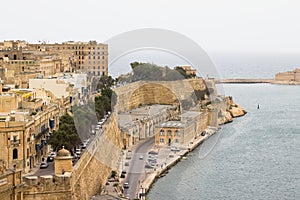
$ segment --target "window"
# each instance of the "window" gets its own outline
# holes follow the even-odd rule
[[[98,56],[98,59],[100,59],[100,56]]]
[[[180,134],[179,130],[176,130],[175,132],[176,136],[180,136]]]
[[[165,134],[164,135],[164,130],[161,130],[160,132],[160,136],[164,136]]]
[[[100,66],[98,66],[99,71],[100,70]]]
[[[168,136],[172,136],[172,131],[170,130],[168,130]]]
[[[160,138],[160,143],[164,143],[164,138]]]
[[[102,59],[105,59],[104,55],[103,57],[102,55]]]
[[[175,143],[179,143],[179,140],[177,139],[175,139]]]
[[[100,76],[100,71],[98,71],[98,76]]]
[[[18,151],[19,150],[15,149],[13,151],[13,159],[18,159]]]
[[[16,142],[17,140],[17,136],[13,136],[13,142]]]

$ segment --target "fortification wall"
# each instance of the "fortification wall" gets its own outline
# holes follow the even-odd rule
[[[278,82],[300,82],[300,69],[294,69],[296,70],[285,72],[277,73],[275,76],[275,83]]]
[[[72,199],[70,183],[70,178],[71,174],[70,173],[66,173],[65,175],[58,176],[54,175],[44,176],[39,177],[35,176],[27,177],[25,179],[25,184],[23,190],[24,191],[23,196],[24,194],[23,199],[26,200],[68,200]]]
[[[121,153],[121,149],[122,145],[120,137],[120,131],[118,127],[115,115],[112,115],[107,121],[103,127],[103,133],[98,133],[93,140],[74,167],[72,173],[65,173],[64,175],[44,176],[39,177],[33,176],[25,178],[24,193],[24,200],[89,200],[91,196],[98,192],[105,185],[106,181],[112,170],[116,170],[118,160]]]
[[[115,108],[117,112],[123,112],[137,107],[141,105],[154,104],[163,104],[182,105],[182,101],[187,100],[193,105],[195,105],[197,97],[202,99],[205,94],[207,89],[204,79],[198,78],[196,79],[188,79],[177,81],[147,81],[149,82],[142,81],[136,82],[120,87],[114,89],[117,95],[118,100],[117,104]],[[210,91],[216,91],[214,87]]]
[[[108,120],[103,127],[103,134],[98,133],[92,141],[85,152],[80,159],[76,164],[73,169],[70,183],[71,183],[72,193],[72,199],[77,200],[90,199],[91,196],[100,191],[103,186],[105,185],[106,181],[112,170],[116,170],[119,157],[121,154],[121,147],[123,146],[121,140],[121,134],[117,123],[116,116],[112,115]]]

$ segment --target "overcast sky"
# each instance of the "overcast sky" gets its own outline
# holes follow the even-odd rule
[[[285,0],[208,0],[204,1],[194,0],[153,0],[149,1],[143,0],[109,0],[105,1],[97,0],[53,0],[49,1],[31,0],[22,1],[10,0],[1,2],[1,31],[0,40],[15,39],[24,39],[34,43],[40,40],[52,41],[83,40],[95,39],[99,41],[104,41],[117,34],[139,28],[164,28],[179,32],[198,42],[207,52],[300,52],[300,5],[299,1]]]

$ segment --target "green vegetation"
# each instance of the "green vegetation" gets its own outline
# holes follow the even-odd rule
[[[62,146],[69,150],[76,148],[76,146],[80,144],[81,142],[80,138],[78,137],[74,122],[72,117],[67,114],[65,115],[64,115],[60,118],[59,129],[59,130],[52,133],[48,142],[52,147],[55,151],[56,151],[62,148]]]
[[[142,80],[149,81],[169,81],[182,80],[186,78],[188,78],[182,74],[177,70],[171,69],[167,66],[163,67],[158,66],[154,64],[138,62],[134,62],[130,64],[132,69],[132,75],[120,77],[118,82],[133,82]]]
[[[114,178],[116,177],[117,173],[116,171],[112,171],[111,173],[111,177]]]
[[[114,85],[115,81],[111,76],[102,76],[99,81],[98,86],[97,84],[97,89],[101,91],[101,96],[99,96],[95,97],[95,109],[98,120],[99,119],[103,118],[104,116],[107,112],[112,110],[113,105],[115,105],[116,99],[116,95],[111,88]]]
[[[87,139],[89,136],[90,129],[89,131],[89,129],[92,125],[97,123],[97,118],[95,112],[94,104],[91,100],[89,103],[83,106],[73,106],[72,108],[74,123],[75,121],[77,131],[80,135],[81,139]]]
[[[118,187],[119,183],[115,183],[114,182],[113,187]]]

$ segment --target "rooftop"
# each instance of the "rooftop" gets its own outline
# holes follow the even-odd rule
[[[168,122],[164,122],[157,126],[157,127],[164,128],[180,128],[185,127],[185,123],[181,121],[166,121]]]

